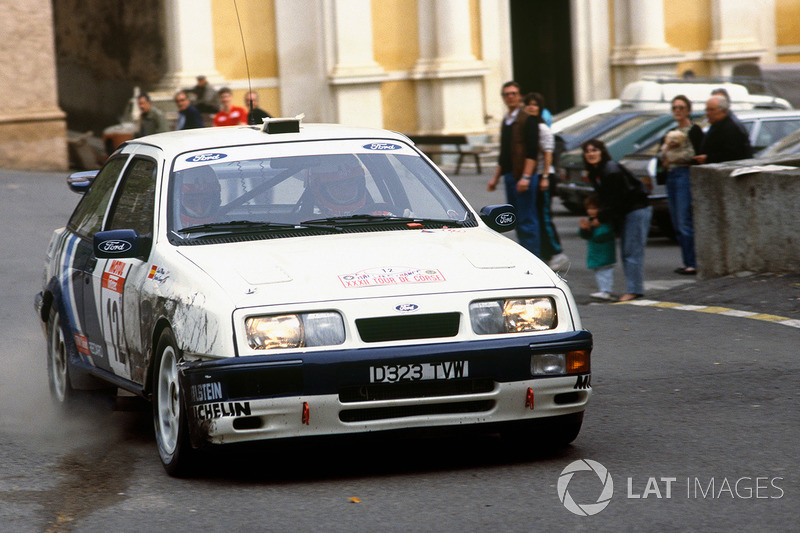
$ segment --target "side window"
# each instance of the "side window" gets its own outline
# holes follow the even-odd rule
[[[91,237],[101,229],[102,222],[118,177],[127,160],[127,156],[113,158],[104,166],[95,178],[90,189],[84,195],[75,209],[68,223],[69,228],[79,235],[86,237]]]
[[[140,236],[152,235],[154,218],[157,163],[151,159],[135,158],[127,168],[118,192],[116,196],[116,200],[110,212],[106,229],[135,229]]]

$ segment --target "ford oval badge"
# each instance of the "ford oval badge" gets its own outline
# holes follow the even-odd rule
[[[390,143],[384,143],[377,142],[364,145],[363,148],[369,150],[376,150],[380,151],[393,150],[398,150],[402,148],[401,146],[396,144]]]
[[[132,244],[129,242],[121,240],[108,240],[102,242],[98,245],[98,249],[106,253],[117,254],[124,253],[128,251],[132,248]]]
[[[415,304],[409,303],[405,304],[402,304],[395,307],[396,310],[400,312],[411,312],[415,311],[419,309],[419,306]]]
[[[500,214],[495,220],[496,224],[500,226],[507,226],[513,224],[515,221],[515,217],[514,213],[506,212]]]
[[[192,156],[186,159],[187,162],[203,162],[216,161],[227,157],[227,154],[217,153],[209,153],[205,154],[200,154]]]

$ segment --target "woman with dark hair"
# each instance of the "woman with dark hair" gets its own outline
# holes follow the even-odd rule
[[[552,220],[551,204],[555,183],[551,178],[554,177],[553,160],[553,154],[555,146],[555,139],[550,129],[543,119],[544,101],[540,93],[531,92],[524,97],[524,109],[530,117],[538,123],[538,134],[539,145],[537,161],[535,168],[538,178],[539,186],[536,192],[536,200],[541,240],[541,258],[554,270],[558,270],[566,266],[569,262],[569,258],[563,251],[558,233]]]
[[[628,301],[644,296],[644,255],[652,214],[652,208],[648,203],[647,194],[642,184],[624,167],[612,159],[605,144],[600,139],[592,139],[582,144],[583,159],[591,183],[600,197],[602,206],[598,214],[598,220],[602,223],[610,223],[620,238],[620,249],[626,283],[626,293],[620,297],[618,301]]]
[[[677,123],[676,130],[684,134],[681,145],[677,151],[679,157],[669,157],[667,151],[662,148],[658,155],[659,159],[667,173],[666,185],[670,215],[676,238],[680,246],[683,265],[674,272],[684,275],[696,275],[696,262],[689,173],[689,167],[693,162],[694,155],[698,153],[702,144],[704,135],[700,127],[692,122],[690,118],[691,108],[691,101],[684,95],[678,95],[673,98],[671,103],[672,113]]]

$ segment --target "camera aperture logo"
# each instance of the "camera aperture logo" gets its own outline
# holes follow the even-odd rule
[[[570,463],[560,474],[557,485],[557,491],[560,500],[567,510],[579,516],[590,516],[599,513],[609,504],[613,494],[613,480],[607,469],[601,464],[595,461],[587,459],[582,459]],[[593,472],[599,480],[602,488],[598,497],[594,503],[577,503],[570,494],[568,486],[577,472]]]

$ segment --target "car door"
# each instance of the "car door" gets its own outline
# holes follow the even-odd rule
[[[92,281],[97,262],[93,252],[92,238],[101,228],[119,176],[127,163],[128,157],[123,155],[115,155],[107,162],[94,179],[90,189],[86,192],[71,216],[61,240],[59,255],[61,263],[59,271],[60,295],[69,328],[76,345],[80,359],[85,365],[103,368],[107,367],[105,353],[102,346],[96,342],[100,335],[101,330],[100,319],[93,304],[93,290]]]
[[[99,318],[100,332],[95,331],[91,341],[103,347],[105,368],[117,376],[142,384],[145,370],[141,330],[141,294],[139,289],[149,270],[147,261],[154,232],[154,226],[158,164],[155,158],[139,154],[133,156],[125,169],[107,215],[104,230],[133,229],[139,234],[141,244],[138,257],[119,259],[98,259],[93,275],[91,302]]]

